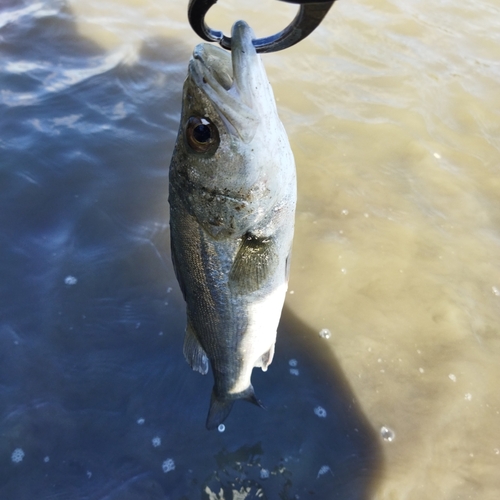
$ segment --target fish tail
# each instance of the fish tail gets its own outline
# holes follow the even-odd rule
[[[222,398],[217,398],[213,390],[212,392],[209,411],[206,422],[206,427],[209,431],[219,426],[227,417],[231,411],[234,403],[234,399]]]
[[[250,385],[248,389],[242,393],[241,394],[240,398],[245,400],[263,409],[267,409],[266,408],[263,404],[256,396],[254,392],[253,386]]]
[[[214,390],[212,392],[209,412],[207,418],[206,425],[207,429],[211,430],[219,426],[228,416],[231,411],[236,399],[243,399],[264,409],[266,408],[258,398],[255,395],[252,385],[250,385],[246,390],[236,394],[234,394],[229,397],[223,397],[221,398],[217,397]]]

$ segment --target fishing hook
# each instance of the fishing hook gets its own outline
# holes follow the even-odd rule
[[[289,3],[299,4],[300,8],[297,14],[291,23],[283,30],[277,34],[266,37],[253,40],[253,44],[256,48],[257,52],[262,53],[279,51],[287,48],[297,43],[308,36],[321,22],[335,1],[336,0],[279,0]],[[217,42],[225,49],[231,50],[231,38],[225,35],[220,31],[213,30],[206,25],[205,21],[205,17],[208,11],[218,0],[190,0],[188,6],[188,17],[190,24],[193,29],[203,40]]]

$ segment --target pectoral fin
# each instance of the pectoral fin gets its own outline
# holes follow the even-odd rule
[[[207,356],[203,348],[200,344],[193,330],[190,320],[188,319],[186,330],[183,351],[185,357],[192,369],[204,375],[207,374],[209,366]]]
[[[272,238],[259,238],[248,234],[244,236],[229,275],[229,282],[231,289],[239,293],[250,293],[262,288],[262,287],[275,270],[279,263],[279,260],[275,242]]]

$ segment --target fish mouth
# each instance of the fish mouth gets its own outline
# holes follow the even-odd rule
[[[267,77],[261,61],[252,42],[254,38],[253,30],[243,21],[238,21],[232,26],[231,53],[210,44],[200,44],[195,47],[189,66],[189,75],[199,89],[203,91],[214,106],[221,118],[229,133],[236,135],[246,143],[251,143],[261,119],[259,105],[262,100],[259,94],[268,87]]]

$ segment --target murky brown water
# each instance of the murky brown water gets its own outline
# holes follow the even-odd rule
[[[496,499],[500,491],[500,152],[500,28],[500,6],[496,1],[338,0],[322,26],[311,37],[285,52],[263,56],[297,162],[299,201],[288,307],[315,332],[327,327],[332,334],[323,344],[333,350],[361,408],[377,433],[385,426],[392,440],[380,439],[385,461],[373,495],[373,500],[412,499]],[[188,48],[200,42],[186,23],[186,2],[161,2],[153,0],[91,0],[69,2],[79,34],[109,51],[110,55],[133,65],[143,41],[156,37],[182,41]],[[292,18],[297,8],[274,1],[220,1],[207,18],[212,27],[227,31],[237,18],[248,20],[259,37],[279,30]],[[173,137],[171,132],[166,146],[171,148]]]

